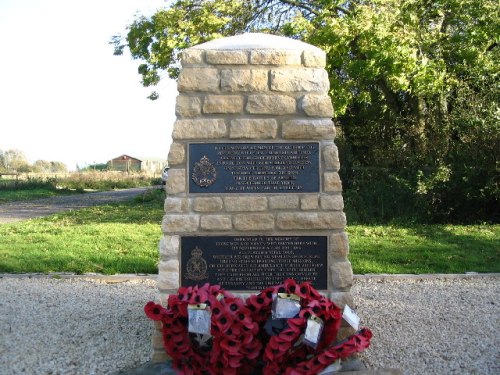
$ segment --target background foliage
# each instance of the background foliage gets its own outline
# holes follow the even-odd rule
[[[127,47],[134,59],[142,61],[138,68],[144,86],[154,86],[166,75],[175,78],[179,71],[179,54],[183,49],[215,38],[253,31],[266,32],[296,38],[319,47],[327,53],[327,66],[331,87],[330,94],[336,111],[334,120],[338,130],[338,138],[347,211],[351,221],[378,222],[401,220],[428,222],[499,222],[499,194],[500,109],[499,104],[499,40],[500,30],[498,2],[493,0],[339,0],[177,0],[149,18],[140,16],[129,26],[127,35],[114,37],[115,54],[120,55]],[[153,92],[149,98],[156,99],[159,93]]]
[[[55,173],[66,172],[67,168],[65,164],[61,162],[55,161],[38,160],[31,164],[27,161],[25,154],[20,150],[10,149],[5,151],[0,149],[0,173],[4,172],[7,173],[26,173],[30,172],[47,173]]]

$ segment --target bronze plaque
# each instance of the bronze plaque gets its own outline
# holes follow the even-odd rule
[[[189,144],[189,193],[296,193],[319,192],[319,142],[306,142],[300,143],[294,142],[290,143],[201,143]]]
[[[201,285],[207,283],[220,285],[227,290],[260,290],[270,286],[281,284],[288,278],[292,278],[299,282],[310,281],[315,288],[321,290],[327,290],[327,236],[182,236],[181,241],[181,270],[180,274],[182,286]]]

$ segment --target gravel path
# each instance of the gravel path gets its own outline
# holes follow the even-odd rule
[[[60,196],[27,201],[20,201],[0,204],[0,224],[13,222],[51,215],[63,211],[83,208],[91,206],[108,204],[128,200],[143,193],[152,187],[144,187],[142,188],[137,188],[100,192]]]
[[[0,282],[0,372],[4,375],[31,374],[51,374],[106,375],[147,362],[150,357],[152,324],[143,314],[143,305],[157,296],[155,282],[147,279],[116,283],[82,278],[70,279],[2,277]],[[371,328],[374,334],[372,346],[361,356],[367,366],[375,368],[388,367],[403,369],[404,374],[500,374],[500,275],[495,276],[452,279],[377,280],[371,279],[356,280],[352,290],[358,313],[362,319],[363,324]]]

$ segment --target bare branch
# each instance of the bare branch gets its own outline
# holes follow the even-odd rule
[[[304,4],[297,1],[289,0],[279,0],[283,3],[299,8],[303,9],[317,16],[321,15],[320,14],[318,11]]]

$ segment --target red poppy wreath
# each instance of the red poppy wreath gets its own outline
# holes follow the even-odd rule
[[[364,328],[341,343],[332,344],[337,336],[342,319],[342,314],[340,308],[313,288],[309,282],[298,283],[292,279],[288,279],[281,285],[266,288],[258,294],[250,296],[245,302],[217,286],[183,287],[179,289],[177,294],[168,296],[168,310],[153,302],[148,302],[145,307],[145,313],[151,319],[162,323],[162,331],[165,350],[172,358],[174,367],[182,374],[191,375],[240,375],[252,374],[262,367],[262,375],[310,375],[317,374],[340,358],[346,358],[368,347],[372,336],[370,329]],[[202,324],[194,330],[191,322],[201,317]],[[281,309],[291,316],[285,319],[278,313]],[[206,331],[199,330],[202,325]],[[310,325],[317,328],[310,330]]]
[[[183,287],[179,289],[177,295],[170,295],[168,299],[168,310],[153,302],[148,302],[145,307],[145,313],[150,319],[161,322],[164,346],[167,353],[171,356],[174,366],[181,374],[192,375],[208,374],[213,375],[223,374],[228,375],[251,374],[261,351],[262,345],[256,336],[260,326],[251,319],[251,313],[242,300],[225,291],[218,286],[205,285],[201,287]],[[210,334],[204,335],[189,332],[189,309],[207,305],[210,312]]]
[[[335,346],[329,346],[335,340],[342,320],[342,316],[340,308],[313,288],[310,283],[305,282],[298,284],[292,279],[287,279],[283,285],[267,288],[257,295],[252,296],[247,299],[247,304],[252,313],[251,317],[261,326],[259,340],[267,342],[263,356],[264,365],[263,370],[263,375],[282,374],[305,375],[316,374],[340,358],[345,358],[368,347],[372,332],[365,328],[348,340]],[[297,317],[287,319],[282,329],[272,332],[264,328],[271,318],[272,305],[278,293],[292,294],[300,298],[300,311]],[[321,340],[315,345],[306,345],[303,338],[309,319],[314,319],[322,322]]]

